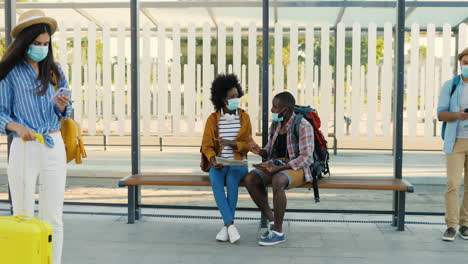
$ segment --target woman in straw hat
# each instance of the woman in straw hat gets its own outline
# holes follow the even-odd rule
[[[12,196],[14,215],[34,215],[34,198],[36,183],[39,175],[39,218],[52,224],[53,230],[53,264],[61,264],[61,259],[63,239],[63,224],[62,217],[66,172],[66,156],[64,144],[60,131],[60,119],[65,119],[69,117],[72,110],[70,97],[61,95],[57,97],[54,87],[68,88],[66,77],[54,60],[51,37],[58,27],[56,21],[38,10],[32,10],[20,15],[17,26],[10,32],[14,40],[7,50],[0,62],[0,133],[14,136],[10,151],[8,170],[8,178]]]

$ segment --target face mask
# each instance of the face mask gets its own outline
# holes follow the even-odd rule
[[[466,78],[468,78],[468,65],[465,65],[461,67],[461,74]]]
[[[283,121],[284,117],[285,112],[284,114],[285,109],[283,107],[283,111],[282,109],[279,113],[272,113],[273,122],[279,122]]]
[[[272,113],[273,122],[279,122],[283,121],[283,117],[281,117],[283,116],[279,117],[279,113]]]
[[[48,46],[44,46],[30,45],[28,50],[27,53],[29,57],[33,60],[37,62],[39,62],[43,60],[47,57],[49,48]]]
[[[229,99],[228,101],[227,108],[231,111],[232,111],[236,110],[239,106],[240,102],[240,98],[237,98],[233,99]]]

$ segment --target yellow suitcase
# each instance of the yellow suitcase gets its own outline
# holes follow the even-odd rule
[[[20,215],[22,216],[4,217],[0,217],[0,263],[9,264],[52,264],[52,228],[50,224],[30,216]]]

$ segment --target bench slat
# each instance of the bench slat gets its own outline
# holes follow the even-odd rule
[[[324,189],[350,189],[373,190],[385,190],[414,192],[413,186],[408,181],[387,177],[378,177],[374,178],[368,177],[329,177],[319,180],[319,188]],[[205,174],[143,174],[130,176],[123,179],[119,182],[119,186],[138,185],[172,186],[210,186],[209,176]],[[308,183],[298,188],[312,188],[312,184]],[[242,182],[240,186],[245,186]]]

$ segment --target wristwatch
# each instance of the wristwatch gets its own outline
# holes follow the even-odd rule
[[[282,160],[274,160],[273,163],[274,165],[279,166],[284,166],[286,163]]]

